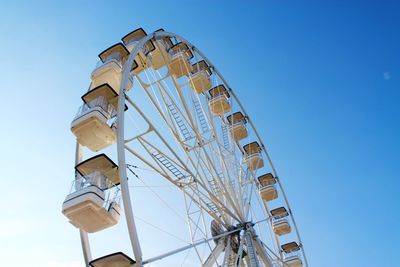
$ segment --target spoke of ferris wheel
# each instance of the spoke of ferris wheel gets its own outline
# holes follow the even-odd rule
[[[256,250],[254,245],[253,236],[251,230],[252,229],[246,229],[244,233],[244,238],[246,242],[247,252],[247,257],[251,267],[258,267],[260,266],[259,263]]]
[[[225,182],[220,180],[222,179],[217,174],[217,178],[218,182],[222,187],[224,196],[228,201],[230,203],[236,203],[231,206],[235,209],[235,210],[237,214],[239,214],[242,220],[244,219],[244,215],[239,207],[240,207],[240,203],[238,199],[235,194],[231,194],[233,190],[228,190],[228,188],[231,189],[230,178],[228,174],[228,168],[224,159],[224,158],[221,159],[222,167],[222,174],[226,177],[224,177]],[[219,144],[217,140],[217,147],[218,151],[214,151],[214,154],[218,155],[221,157],[222,153],[220,144]],[[214,135],[217,136],[217,134],[214,125],[210,125]],[[214,150],[214,146],[210,146],[212,150]]]
[[[196,132],[196,129],[192,118],[190,112],[188,115],[186,107],[184,105],[184,108],[186,112],[184,113],[180,107],[176,99],[172,96],[170,92],[171,90],[167,84],[163,81],[162,83],[157,83],[162,99],[163,97],[164,105],[166,106],[168,105],[167,100],[171,101],[171,104],[176,108],[178,113],[183,116],[183,119],[186,124],[190,127],[192,131]],[[179,95],[179,97],[181,97],[179,84],[177,88],[176,88]],[[182,98],[178,99],[181,103],[185,105],[186,103],[181,99]],[[171,79],[176,83],[174,84],[177,84],[175,80]]]
[[[250,186],[250,188],[248,190],[248,194],[246,198],[247,203],[246,206],[245,211],[245,215],[246,221],[249,221],[249,217],[251,206],[251,202],[253,190],[254,184],[253,182]]]
[[[185,195],[185,201],[187,214],[188,220],[192,223],[188,226],[190,227],[191,241],[194,242],[199,241],[195,239],[195,235],[198,233],[198,229],[203,236],[203,238],[208,238],[204,217],[203,210],[202,208],[195,205],[194,206],[192,202],[188,203],[188,202]],[[192,217],[196,212],[198,216],[197,221],[193,220]],[[199,223],[198,223],[201,218],[202,222],[203,229],[199,227]],[[196,228],[193,232],[193,230],[191,226],[193,224]],[[194,212],[193,209],[195,209],[197,206],[198,210],[199,211]]]
[[[223,192],[226,193],[228,190],[227,191],[225,187]],[[221,183],[221,181],[219,181],[220,185]],[[225,184],[223,183],[222,183],[223,186]],[[198,156],[198,158],[202,158],[200,157]],[[238,212],[237,208],[236,211],[237,212]],[[229,199],[229,194],[228,197]],[[234,207],[235,209],[235,206]]]
[[[218,186],[222,187],[221,190],[222,188],[221,192],[230,204],[231,206],[243,221],[244,217],[240,210],[238,208],[238,203],[237,199],[233,200],[232,198],[229,190],[227,190],[226,184],[223,182],[219,176],[220,175],[215,175],[215,178],[213,177],[218,185]],[[200,153],[195,151],[195,152],[200,159],[203,160],[201,156],[200,158]],[[209,170],[210,173],[212,173],[212,170]],[[215,168],[212,169],[216,172]]]
[[[158,131],[152,124],[150,121],[144,114],[140,109],[139,107],[135,105],[133,101],[127,96],[126,95],[127,100],[140,114],[146,121],[149,125],[150,127],[156,134],[166,146],[170,152],[174,155],[174,157],[178,160],[181,167],[186,165],[183,161],[169,145]],[[192,174],[188,169],[189,174],[193,176],[193,172]],[[138,138],[142,138],[142,136],[138,136]],[[152,147],[156,148],[155,146]]]
[[[262,261],[266,267],[271,267],[273,266],[271,261],[269,257],[268,258],[268,253],[264,248],[261,243],[261,241],[258,237],[254,237],[253,240],[253,242],[255,246],[255,248],[258,252],[257,254],[259,255]],[[278,257],[275,254],[275,253],[272,254],[276,256],[274,257]]]
[[[187,106],[186,101],[180,92],[180,89],[178,89],[178,94],[179,92],[180,99],[183,104],[187,114],[183,114],[181,110],[180,113],[184,118],[188,117],[187,121],[189,120],[191,125],[193,125],[193,121],[195,121],[191,116]],[[165,93],[169,98],[172,102],[174,100],[173,99],[168,93],[164,86],[158,83],[160,91]],[[208,155],[206,151],[204,151],[208,161],[208,166],[214,166],[210,163],[215,161],[210,160]],[[213,126],[214,125],[210,125],[212,130],[214,131],[214,136],[218,136],[217,135]],[[230,202],[232,202],[231,196],[229,195],[224,196],[227,197]],[[191,127],[198,135],[198,131],[196,131],[196,127],[191,126]],[[165,104],[167,104],[164,95],[162,94],[163,99]],[[180,88],[176,82],[174,79],[175,84],[177,88]],[[197,137],[200,141],[200,136],[197,135]],[[225,193],[227,191],[225,187],[224,189]],[[220,154],[221,154],[221,151],[216,152]],[[175,103],[174,104],[175,106],[179,106]],[[209,147],[213,149],[212,145]],[[151,102],[155,103],[155,100]],[[236,212],[238,212],[237,209]],[[157,109],[160,110],[162,109]],[[224,165],[224,160],[223,163]],[[217,174],[216,170],[215,171]]]
[[[182,189],[180,184],[175,182],[169,175],[156,167],[151,163],[149,162],[138,153],[137,153],[128,146],[125,146],[125,149],[140,160],[151,168],[177,187],[177,188],[181,188],[182,192],[183,192],[191,198],[192,198],[193,202],[200,207],[201,207],[214,219],[221,223],[220,218],[215,214],[209,210],[203,204],[199,202],[190,195],[190,193],[185,190]]]
[[[191,243],[195,243],[197,241],[201,239],[208,239],[207,230],[205,229],[204,210],[196,205],[193,205],[193,203],[190,198],[189,198],[184,194],[185,207],[186,209],[187,222],[189,230],[190,237]],[[198,247],[194,247],[196,253],[199,258],[200,262],[202,261],[202,257],[201,257],[197,248]],[[195,216],[195,213],[198,217],[197,222],[194,221],[193,216]],[[203,229],[201,227],[198,222],[201,218]],[[199,239],[198,240],[197,235],[199,235],[199,231],[202,236],[203,237]],[[196,209],[197,207],[197,212],[193,211],[193,209]]]
[[[202,266],[203,267],[211,267],[216,263],[219,256],[224,250],[224,248],[226,252],[227,248],[226,246],[225,248],[224,240],[225,239],[221,238],[208,257]],[[228,241],[229,243],[229,238]]]
[[[239,227],[235,229],[234,230],[225,232],[219,235],[215,236],[211,238],[196,242],[196,243],[188,245],[182,247],[163,254],[146,260],[143,260],[143,265],[156,261],[160,260],[166,257],[168,257],[186,250],[194,247],[211,241],[215,239],[223,238],[231,234],[235,233],[244,229],[244,227]]]
[[[179,162],[175,161],[172,157],[170,157],[167,155],[156,146],[154,145],[143,137],[139,137],[138,140],[139,142],[144,143],[149,146],[155,151],[158,153],[163,155],[167,160],[171,162],[176,166],[177,166],[181,169],[186,171],[188,169],[185,165],[181,165],[181,162]],[[193,175],[192,173],[191,175]]]
[[[166,146],[168,149],[174,156],[179,162],[182,166],[186,164],[183,161],[170,146],[163,137],[154,126],[151,122],[144,114],[142,110],[131,100],[129,96],[126,95],[126,98],[129,103],[139,112],[142,117],[150,127],[156,134]]]
[[[161,165],[159,165],[160,169],[155,167],[154,165],[149,162],[137,153],[128,146],[124,147],[131,153],[150,167],[156,171],[165,178],[174,184],[184,192],[190,197],[192,198],[195,203],[201,207],[211,216],[216,220],[220,222],[220,218],[206,206],[202,203],[206,203],[206,201],[204,201],[204,198],[199,198],[203,201],[202,202],[198,202],[198,201],[194,199],[186,189],[191,187],[182,188],[182,186],[174,180],[163,170],[162,169]],[[199,191],[196,195],[199,196],[208,197]],[[234,215],[227,211],[230,215],[234,218]],[[210,201],[214,201],[211,198]],[[145,146],[143,148],[147,149]],[[201,195],[198,194],[199,192]]]
[[[244,249],[243,242],[240,242],[237,254],[233,256],[234,260],[233,263],[234,261],[234,266],[236,266],[240,258],[241,261],[244,258],[242,257]],[[244,266],[243,262],[242,264],[241,262],[241,266]]]
[[[205,146],[200,146],[206,158],[206,160],[205,167],[206,165],[209,172],[209,173],[213,173],[217,174],[212,176],[216,178],[216,179],[218,183],[223,189],[222,194],[223,192],[224,196],[235,210],[235,211],[242,219],[243,221],[243,217],[240,212],[237,208],[238,203],[234,204],[232,199],[231,196],[226,188],[225,183],[222,182],[215,167],[213,163],[217,161],[211,159],[205,148]],[[203,159],[200,155],[199,151],[194,150],[194,152],[198,155],[196,155],[200,160],[204,160]],[[214,146],[210,145],[209,147],[212,152],[213,152]],[[215,154],[221,155],[221,151],[216,152],[214,151]],[[201,141],[200,136],[197,135],[197,138]],[[223,163],[225,168],[226,168],[223,159],[222,162]],[[185,101],[182,97],[182,102],[186,102]],[[214,134],[216,137],[216,134],[214,130]],[[216,147],[219,147],[218,143]],[[211,127],[212,129],[215,127]]]
[[[200,191],[197,191],[197,194],[195,194],[205,203],[207,203],[207,201],[204,201],[204,199],[205,198],[207,199],[212,202],[213,202],[213,196],[209,194],[207,195]],[[139,139],[139,141],[143,146],[144,150],[145,149],[150,155],[151,153],[145,145],[143,145],[142,140],[144,139]],[[191,188],[191,184],[190,181],[186,188],[190,188],[195,191],[193,192],[196,193],[195,190],[196,189]],[[215,200],[219,203],[215,203],[215,205],[223,205],[217,200]],[[163,169],[163,166],[156,161],[159,166],[159,167]],[[179,185],[180,184],[185,182],[178,181]],[[196,185],[196,187],[199,183],[200,185],[202,184],[197,182]],[[224,207],[219,207],[225,209],[227,209]],[[203,196],[204,198],[201,198],[199,197]],[[165,171],[164,169],[164,173],[166,173]],[[179,187],[181,187],[180,185]],[[175,181],[176,183],[176,180]]]
[[[190,112],[185,99],[184,98],[181,91],[181,87],[174,78],[172,80],[175,86],[176,87],[180,102],[181,102],[188,118],[190,124],[192,128],[196,134],[197,135],[199,131],[197,131],[196,126],[194,122],[194,118],[192,116],[191,112]],[[200,136],[197,136],[199,138],[200,140]]]
[[[126,96],[127,101],[135,108],[146,121],[158,136],[168,148],[180,162],[182,165],[186,165],[179,157],[175,152],[167,143],[165,140],[152,124],[150,121],[144,114],[140,109],[129,97],[130,96]],[[238,217],[230,212],[220,201],[216,201],[219,203],[214,203],[222,207],[224,207],[225,212],[230,214],[231,217],[235,218],[235,220],[240,221]],[[204,190],[206,190],[208,194],[212,195],[210,191],[202,184],[200,183]],[[193,176],[191,177],[195,177],[192,172],[188,169],[185,170]],[[188,160],[192,160],[190,156]],[[195,164],[191,161],[193,166]],[[159,110],[158,106],[155,107]],[[220,214],[223,215],[225,214]]]
[[[223,262],[222,266],[229,266],[230,262],[232,259],[231,243],[231,239],[229,238],[228,237],[227,243],[225,249],[225,253]]]
[[[215,125],[215,122],[213,114],[212,115],[209,109],[208,110],[208,116],[209,118],[211,131],[212,131],[214,136],[218,136]],[[242,210],[240,210],[241,206],[241,201],[239,201],[237,196],[235,192],[231,192],[233,191],[230,182],[228,184],[228,188],[232,189],[229,191],[231,191],[229,196],[234,198],[234,203],[235,201],[240,211],[239,214],[243,214]],[[224,180],[230,180],[230,176],[228,174],[228,168],[227,168],[225,160],[222,160],[222,163],[225,170],[226,175],[226,179]],[[217,143],[217,147],[218,149],[217,153],[222,156],[221,145],[216,139]],[[233,155],[234,159],[233,158],[234,162],[236,160],[237,162],[237,158],[236,153],[230,153],[230,157],[231,156]],[[237,175],[234,175],[233,178],[235,180],[236,184],[238,184]],[[221,116],[221,120],[224,124],[225,123],[223,118]],[[196,97],[199,98],[198,94]],[[225,182],[223,185],[226,186]],[[225,189],[227,192],[226,188]]]

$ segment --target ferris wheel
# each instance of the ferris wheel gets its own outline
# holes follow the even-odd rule
[[[83,252],[86,266],[99,267],[121,267],[150,265],[154,262],[161,263],[169,257],[182,255],[186,251],[194,251],[195,263],[190,266],[268,266],[280,266],[299,267],[308,265],[296,223],[280,179],[263,143],[247,112],[228,83],[208,58],[192,44],[180,36],[160,29],[150,34],[139,28],[124,36],[120,42],[99,53],[100,60],[91,74],[91,83],[89,89],[82,97],[83,104],[71,124],[71,130],[77,138],[75,176],[71,189],[62,206],[62,212],[75,227],[79,228]],[[187,230],[189,241],[186,245],[167,250],[149,257],[143,248],[144,244],[137,222],[138,218],[133,207],[147,204],[134,202],[135,194],[132,184],[135,177],[145,183],[138,173],[141,167],[169,184],[171,188],[183,195],[181,215],[186,219],[181,223]],[[118,251],[92,259],[89,235],[105,230],[117,224],[121,215],[125,217],[132,251]],[[84,159],[83,150],[88,150],[93,156]]]

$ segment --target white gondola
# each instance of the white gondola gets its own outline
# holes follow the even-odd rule
[[[264,165],[264,161],[263,161],[261,153],[261,149],[258,143],[259,142],[253,142],[244,146],[243,145],[244,152],[245,150],[244,160],[249,169],[254,171],[255,170],[263,167]]]
[[[120,215],[120,206],[115,201],[116,195],[111,198],[109,189],[112,188],[119,183],[118,166],[108,157],[104,154],[100,154],[84,161],[75,166],[75,169],[82,178],[75,180],[70,194],[66,198],[63,204],[63,212],[65,216],[69,218],[70,222],[75,226],[90,233],[96,232],[109,227],[117,223]]]
[[[190,49],[185,43],[181,42],[179,42],[171,47],[169,50],[169,53],[171,57],[171,61],[168,63],[170,75],[171,75],[176,78],[179,78],[186,75],[187,76],[191,72],[192,68],[192,67],[189,61],[192,57],[193,59],[193,54]]]
[[[292,243],[288,243],[281,246],[282,249],[285,254],[284,257],[284,261],[285,265],[283,266],[294,267],[302,267],[303,265],[301,260],[298,254],[298,252],[300,249],[300,248],[296,242],[290,242]]]
[[[227,116],[228,125],[228,129],[231,136],[235,141],[238,141],[248,137],[248,133],[246,128],[245,126],[247,122],[247,121],[244,115],[240,112],[236,112],[231,115]]]
[[[151,63],[151,67],[155,70],[157,70],[167,65],[171,61],[171,57],[168,52],[168,51],[173,45],[172,40],[168,37],[159,37],[161,38],[157,38],[157,40],[153,41],[155,48],[153,51],[149,51],[148,55],[147,55]],[[160,29],[154,32],[160,32],[165,30],[161,29]]]
[[[90,89],[95,88],[103,84],[109,84],[118,94],[120,87],[120,83],[122,75],[122,65],[126,59],[129,54],[129,52],[122,43],[118,43],[110,47],[98,55],[101,61],[92,73],[91,76],[92,81]]]
[[[224,85],[219,85],[209,90],[209,93],[211,97],[208,103],[211,110],[215,115],[221,115],[231,110],[231,104],[229,100],[230,96]]]
[[[149,64],[148,60],[147,59],[147,54],[155,50],[155,46],[151,40],[148,40],[142,49],[140,49],[138,54],[135,58],[135,63],[132,69],[135,73],[136,74],[137,74],[148,68]],[[147,33],[141,28],[139,28],[129,33],[122,38],[122,41],[125,45],[129,52],[132,52],[133,50],[143,37],[147,36]]]
[[[89,263],[90,266],[95,267],[131,267],[135,266],[136,262],[128,256],[121,252],[117,252],[109,255],[104,256],[100,258],[93,260]]]
[[[203,60],[200,61],[192,65],[192,70],[190,75],[189,76],[189,85],[195,92],[199,94],[204,92],[210,88],[211,86],[210,75],[211,77],[212,73],[207,63]]]
[[[93,89],[84,95],[82,98],[85,104],[81,106],[76,116],[71,124],[71,130],[80,144],[87,147],[93,151],[98,151],[116,142],[116,124],[109,125],[108,122],[115,114],[117,94],[108,84],[103,84]]]
[[[270,173],[259,176],[258,179],[260,186],[259,190],[261,195],[261,198],[265,201],[270,201],[277,198],[278,194],[275,185],[276,181],[274,177],[271,173]]]
[[[62,207],[62,212],[74,226],[89,233],[94,233],[112,226],[118,223],[121,211],[119,205],[114,200],[106,201],[106,195],[103,189],[93,184],[105,184],[100,180],[104,178],[98,173],[94,173],[89,177],[83,177],[74,181],[73,188],[73,192],[66,197]]]
[[[284,207],[282,207],[271,210],[272,222],[272,227],[275,234],[280,236],[283,235],[287,234],[291,232],[291,228],[289,223],[286,217],[289,215],[287,211]]]

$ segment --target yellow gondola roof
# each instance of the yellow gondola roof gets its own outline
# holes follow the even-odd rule
[[[144,37],[148,36],[147,35],[143,28],[139,28],[131,32],[126,35],[121,39],[124,44],[127,45],[132,41],[138,41]],[[145,46],[147,51],[145,52],[148,53],[152,51],[155,50],[155,46],[151,40],[150,40],[146,42]]]
[[[280,207],[275,209],[274,209],[270,211],[271,215],[274,217],[285,217],[289,215],[288,212],[285,207]]]
[[[255,142],[250,143],[244,146],[243,147],[243,148],[247,154],[251,154],[259,152],[261,152],[261,149],[258,143],[258,142],[255,141]]]
[[[300,248],[296,242],[291,242],[289,243],[283,244],[281,247],[284,252],[287,253],[288,253],[300,250]]]
[[[87,104],[94,99],[100,96],[101,96],[105,97],[109,104],[113,105],[116,110],[118,107],[118,95],[114,89],[108,84],[106,83],[107,84],[102,84],[92,89],[82,96],[81,98],[85,104]],[[125,111],[128,110],[128,106],[126,104],[125,107]]]
[[[221,95],[221,94],[225,94],[229,99],[230,95],[223,84],[217,86],[212,88],[208,91],[211,96],[211,97],[215,97]]]
[[[117,172],[118,167],[107,155],[103,154],[99,154],[82,162],[75,166],[75,170],[82,176],[86,176],[95,171],[99,171],[104,174],[107,174],[107,178],[111,181],[116,185],[119,184],[119,179],[118,170]]]
[[[138,41],[144,37],[148,35],[147,34],[143,28],[139,28],[127,34],[122,38],[121,37],[122,42],[126,45],[133,39],[137,40]]]
[[[81,97],[83,101],[87,104],[88,103],[94,99],[100,96],[102,96],[106,98],[109,103],[114,105],[115,109],[116,108],[118,107],[116,105],[112,103],[112,100],[116,98],[118,95],[114,89],[108,84],[101,84],[101,85],[94,88],[89,91]]]
[[[99,54],[98,56],[101,60],[103,63],[107,57],[113,53],[117,52],[118,53],[121,55],[121,58],[124,58],[128,56],[129,54],[129,52],[125,46],[121,43],[118,43],[108,48]]]
[[[115,252],[117,253],[110,254],[91,261],[89,264],[92,267],[102,267],[117,264],[116,266],[134,266],[136,262],[136,261],[132,259],[128,256],[125,254],[121,252]]]
[[[169,50],[170,52],[171,50],[175,53],[174,54],[178,52],[184,52],[188,54],[189,59],[193,58],[193,54],[189,47],[188,47],[186,43],[180,42],[172,46]]]
[[[212,74],[212,73],[208,65],[205,60],[202,60],[198,62],[193,64],[192,67],[192,73],[195,73],[202,70],[205,70],[208,75],[211,76]]]
[[[271,184],[275,184],[276,182],[275,178],[274,177],[271,173],[267,173],[262,175],[257,178],[260,183],[263,184],[267,185]]]
[[[247,122],[247,121],[245,117],[242,113],[242,112],[238,111],[240,112],[236,112],[226,117],[226,118],[230,124],[234,124],[240,122],[248,123]]]

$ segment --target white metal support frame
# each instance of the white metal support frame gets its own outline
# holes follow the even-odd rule
[[[118,102],[117,119],[118,123],[117,130],[117,144],[118,158],[119,172],[121,187],[121,193],[123,201],[127,225],[132,247],[136,261],[137,267],[143,267],[142,258],[142,253],[135,223],[132,206],[126,169],[125,152],[124,126],[125,96],[125,91],[127,88],[129,81],[130,70],[132,67],[135,57],[138,53],[140,48],[146,43],[142,39],[139,44],[135,48],[133,52],[123,66],[123,73],[121,85],[119,92]]]

